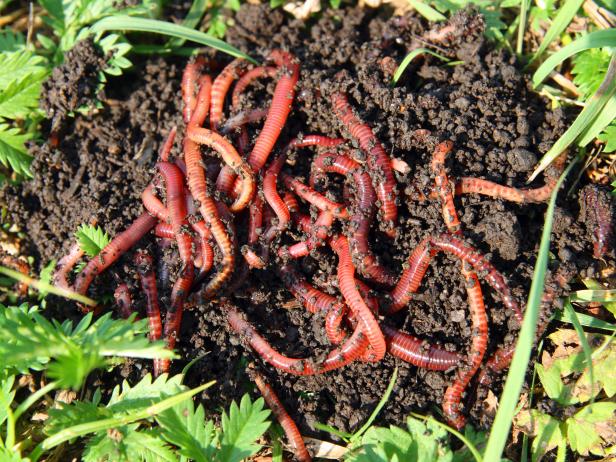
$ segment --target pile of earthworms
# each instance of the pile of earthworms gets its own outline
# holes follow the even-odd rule
[[[557,168],[547,175],[544,186],[534,189],[516,189],[477,178],[448,179],[445,162],[454,145],[449,141],[440,142],[432,155],[431,169],[435,183],[429,193],[416,192],[419,200],[439,200],[448,232],[425,237],[409,256],[399,276],[383,265],[371,247],[370,234],[375,226],[392,240],[396,236],[400,198],[394,171],[406,172],[410,168],[404,161],[390,157],[370,126],[363,122],[344,93],[331,94],[331,107],[343,130],[344,139],[315,134],[299,135],[283,146],[277,144],[294,104],[300,64],[291,53],[277,49],[269,54],[267,65],[254,67],[242,59],[233,60],[212,80],[204,58],[196,58],[187,65],[182,78],[183,117],[185,124],[182,156],[170,161],[169,157],[177,130],[172,130],[160,152],[158,173],[142,194],[145,211],[83,268],[72,284],[67,280],[71,269],[84,254],[77,245],[60,261],[53,282],[85,295],[94,279],[151,232],[168,244],[177,245],[181,265],[162,324],[153,258],[145,251],[137,250],[134,259],[146,298],[151,340],[164,338],[171,349],[176,345],[183,309],[191,297],[197,302],[219,298],[231,330],[265,362],[288,374],[304,375],[321,374],[356,361],[378,362],[388,353],[421,368],[442,371],[457,367],[457,375],[444,394],[442,408],[449,423],[459,429],[465,424],[460,397],[483,363],[488,341],[488,323],[479,278],[483,279],[498,294],[505,308],[520,322],[523,314],[505,279],[481,253],[464,241],[454,202],[455,195],[476,194],[522,203],[547,201],[566,157],[560,156]],[[324,330],[333,348],[326,357],[290,358],[276,351],[236,307],[222,297],[254,268],[276,271],[291,294],[311,313],[324,312]],[[388,325],[387,316],[405,308],[417,292],[431,260],[441,251],[457,258],[468,295],[472,327],[470,351],[452,353]],[[337,258],[336,280],[340,295],[336,296],[320,291],[300,272],[297,260],[328,247]],[[269,108],[241,111],[242,97],[248,87],[264,77],[276,80]],[[295,176],[289,163],[292,151],[309,147],[315,149],[307,183]],[[480,383],[488,383],[490,372],[506,368],[514,350],[509,344],[488,359],[478,379]],[[321,188],[327,175],[339,175],[345,180],[340,202]],[[123,315],[128,316],[133,310],[127,284],[120,284],[114,294]],[[169,361],[157,360],[154,365],[155,375],[169,370]],[[305,236],[293,244],[280,244],[282,234]],[[264,119],[252,143],[247,128]],[[225,119],[223,114],[228,100],[232,116]],[[237,233],[238,226],[247,226],[246,233]],[[238,242],[238,236],[246,234],[245,242]],[[258,388],[264,389],[262,378]]]

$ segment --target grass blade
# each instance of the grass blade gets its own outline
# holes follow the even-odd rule
[[[418,13],[431,22],[436,22],[443,21],[447,19],[444,15],[426,3],[420,0],[408,0],[408,2],[412,8],[414,8]]]
[[[586,130],[591,126],[609,100],[616,95],[616,51],[612,56],[608,70],[603,81],[598,89],[588,101],[586,106],[567,130],[554,144],[546,154],[542,158],[539,164],[535,169],[529,179],[529,182],[535,179],[537,175],[546,168]]]
[[[612,302],[616,302],[616,289],[604,290],[584,289],[586,290],[579,290],[573,293],[571,299],[572,302],[584,302],[582,303],[599,302],[601,303],[606,302],[610,303]]]
[[[409,53],[403,60],[395,72],[391,82],[391,86],[395,86],[402,75],[410,63],[418,56],[425,54],[429,54],[447,62],[450,61],[449,58],[445,57],[426,48],[417,48]]]
[[[584,2],[584,0],[567,0],[562,6],[558,12],[545,36],[544,37],[539,47],[530,60],[532,62],[541,56],[552,42],[564,31]]]
[[[527,21],[527,17],[529,6],[529,0],[521,0],[520,7],[519,21],[518,28],[518,33],[516,47],[516,55],[521,56],[523,52],[524,35]]]
[[[17,271],[1,266],[0,267],[0,274],[2,274],[25,284],[41,292],[47,293],[51,293],[55,295],[73,300],[93,307],[97,305],[97,301],[73,291],[59,287],[54,286],[51,284],[28,276]]]
[[[207,0],[194,0],[186,16],[182,22],[182,26],[186,27],[190,29],[196,29],[206,11],[207,5]],[[182,39],[175,37],[172,38],[167,41],[167,46],[171,48],[181,47],[185,43],[185,39]]]
[[[575,54],[591,48],[612,47],[616,46],[616,29],[607,29],[592,32],[579,38],[552,55],[539,67],[533,76],[533,85],[536,87],[561,63]]]
[[[484,455],[484,461],[500,461],[507,440],[530,358],[534,342],[544,286],[549,255],[551,235],[557,194],[567,176],[575,164],[573,160],[559,179],[552,193],[547,210],[538,254],[524,318],[516,346],[515,352],[501,397],[499,407],[494,420]]]
[[[582,135],[578,143],[579,146],[584,147],[594,140],[616,117],[616,93],[614,93],[604,106],[598,115],[592,123]]]
[[[378,414],[385,405],[388,400],[393,390],[398,374],[398,368],[396,367],[393,372],[392,377],[385,392],[383,396],[374,410],[368,419],[362,427],[355,433],[351,439],[353,441],[358,441],[361,437],[370,427],[376,418]]]
[[[576,312],[576,315],[578,320],[582,326],[591,328],[595,329],[599,329],[611,332],[616,332],[616,324],[609,323],[586,314],[582,313]],[[573,322],[568,312],[559,312],[555,317],[555,319],[562,322],[571,323]]]
[[[103,18],[94,24],[91,29],[93,33],[101,33],[107,31],[125,31],[150,32],[182,39],[208,46],[235,57],[243,58],[253,63],[258,64],[255,60],[243,52],[219,39],[205,33],[180,25],[158,20],[145,18],[133,17],[122,15],[116,15]]]
[[[564,311],[567,313],[571,320],[580,342],[589,372],[591,386],[590,393],[590,402],[594,403],[595,399],[594,388],[595,384],[594,375],[594,370],[592,362],[592,350],[589,344],[584,331],[573,307],[570,301],[568,299],[564,305]]]

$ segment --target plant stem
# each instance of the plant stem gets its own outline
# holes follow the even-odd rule
[[[35,403],[46,394],[57,388],[58,388],[59,382],[51,382],[30,395],[30,396],[19,405],[14,412],[14,417],[16,421],[21,416],[25,412]]]

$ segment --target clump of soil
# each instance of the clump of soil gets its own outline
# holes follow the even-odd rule
[[[401,196],[399,235],[394,243],[373,229],[372,243],[383,262],[398,274],[410,252],[424,237],[445,230],[438,203],[415,201],[414,192],[432,184],[428,160],[438,140],[451,139],[456,146],[448,165],[451,177],[475,176],[522,188],[535,163],[562,133],[568,123],[561,110],[547,111],[546,102],[534,93],[515,60],[503,50],[495,50],[482,39],[483,19],[470,10],[457,15],[449,24],[432,31],[422,19],[412,15],[390,18],[386,12],[355,8],[325,11],[321,17],[307,23],[289,19],[263,5],[243,5],[228,33],[227,41],[256,57],[266,56],[270,49],[281,47],[291,50],[303,65],[294,109],[278,146],[301,133],[320,133],[331,136],[348,135],[334,116],[329,98],[334,91],[345,90],[362,118],[372,126],[387,150],[412,166],[410,175],[398,177]],[[181,127],[179,87],[181,63],[156,59],[139,63],[134,73],[110,83],[105,108],[88,116],[78,115],[68,123],[57,149],[47,143],[34,148],[33,181],[4,189],[1,196],[13,220],[29,232],[33,253],[43,262],[61,256],[71,244],[71,236],[78,224],[94,219],[113,235],[125,227],[141,210],[139,195],[153,175],[153,167],[162,138],[174,124]],[[200,304],[184,315],[179,351],[186,361],[208,353],[192,367],[187,380],[193,384],[216,378],[217,386],[202,397],[211,408],[227,403],[250,388],[244,370],[249,361],[264,370],[303,431],[313,435],[317,420],[351,432],[364,422],[384,392],[395,366],[399,367],[399,380],[378,422],[401,424],[410,411],[430,411],[440,407],[442,395],[456,373],[423,371],[390,357],[377,364],[360,363],[317,377],[296,377],[280,373],[255,358],[228,330],[218,302]],[[516,297],[526,300],[545,211],[544,204],[517,205],[483,197],[465,196],[456,200],[466,240],[487,255],[508,280]],[[241,287],[229,295],[274,346],[286,355],[298,357],[328,351],[323,336],[323,319],[298,309],[284,309],[294,299],[283,287],[275,270],[253,271]],[[455,261],[441,255],[432,262],[419,298],[390,321],[402,329],[451,350],[468,351],[471,334],[464,287]],[[596,270],[590,239],[578,218],[578,202],[566,197],[557,208],[552,251],[559,256],[552,269],[571,264],[578,273],[592,275]],[[390,86],[391,72],[410,49],[430,39],[461,64],[447,67],[427,56],[414,62],[396,88]],[[498,297],[486,287],[485,294],[491,326],[489,353],[515,334],[515,328]],[[302,271],[322,289],[335,293],[335,257],[321,250],[301,262]],[[469,388],[466,410],[474,424],[487,425],[492,418],[482,410],[483,389]],[[252,86],[241,108],[264,107],[271,100],[272,82]],[[136,286],[128,254],[110,272]],[[308,176],[309,151],[301,151],[290,171],[299,176]],[[150,365],[131,362],[123,367],[121,375],[139,378]],[[178,260],[149,238],[143,243],[166,262]],[[170,287],[168,262],[159,270],[159,285],[165,298]],[[116,376],[102,376],[101,385],[111,388]],[[115,286],[99,284],[99,292],[110,293]],[[52,80],[48,88],[61,85],[62,79]],[[185,361],[177,361],[173,368],[180,370]],[[218,57],[222,65],[229,59]],[[282,243],[293,241],[286,235]]]

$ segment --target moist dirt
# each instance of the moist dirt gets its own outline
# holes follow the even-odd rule
[[[243,4],[225,39],[260,60],[273,48],[292,50],[302,64],[293,111],[277,147],[302,132],[349,137],[333,113],[330,97],[335,90],[345,90],[361,117],[370,124],[389,153],[408,162],[412,172],[399,178],[401,229],[395,242],[374,229],[370,240],[384,264],[399,274],[411,250],[426,236],[445,231],[438,202],[417,200],[418,193],[431,185],[430,156],[437,142],[450,138],[456,147],[447,164],[450,177],[475,176],[522,188],[536,162],[564,131],[571,119],[534,93],[519,64],[506,51],[493,48],[482,36],[483,19],[470,9],[457,15],[446,25],[432,30],[422,19],[412,15],[392,17],[389,11],[354,8],[328,11],[306,23],[264,6]],[[134,68],[122,77],[111,79],[103,94],[96,95],[92,72],[101,56],[76,49],[46,85],[45,109],[54,116],[54,131],[44,143],[32,146],[34,180],[2,189],[0,199],[9,212],[9,218],[27,233],[28,251],[41,266],[67,253],[78,225],[95,221],[112,236],[121,231],[141,212],[140,194],[154,175],[158,149],[169,130],[176,124],[182,136],[180,81],[184,58],[137,59]],[[403,425],[408,412],[438,412],[445,389],[456,373],[424,371],[389,356],[377,364],[357,363],[316,377],[298,377],[281,373],[261,361],[229,331],[218,301],[194,305],[184,315],[179,346],[180,360],[173,362],[173,372],[179,372],[190,360],[201,357],[188,371],[187,384],[194,385],[215,379],[218,383],[201,397],[208,408],[217,409],[253,389],[245,371],[247,366],[263,370],[303,432],[312,436],[325,436],[313,427],[317,421],[349,432],[359,429],[385,391],[395,367],[399,368],[399,379],[376,423]],[[506,276],[516,297],[523,302],[528,294],[546,206],[542,204],[513,204],[485,197],[467,196],[455,198],[466,241],[488,255],[495,267]],[[274,270],[253,271],[228,296],[271,343],[287,356],[302,357],[328,351],[321,318],[298,307]],[[431,264],[417,299],[390,320],[397,327],[452,351],[468,352],[472,332],[458,262],[440,255]],[[569,195],[562,194],[556,212],[550,268],[553,272],[567,266],[580,275],[595,276],[606,264],[593,259],[591,235],[580,215],[576,189]],[[484,287],[490,325],[489,354],[515,335],[517,327],[492,289]],[[90,292],[97,297],[113,293],[116,281],[125,280],[132,287],[137,306],[144,307],[129,252],[102,277]],[[328,251],[319,251],[301,261],[300,268],[316,286],[335,294],[335,258]],[[173,249],[161,249],[152,236],[140,243],[156,254],[163,307],[168,298],[178,260]],[[485,428],[493,417],[483,404],[489,388],[498,395],[501,386],[499,377],[488,387],[469,386],[464,403],[472,424]],[[428,43],[451,60],[448,65],[430,56],[414,60],[395,89],[389,86],[393,71],[410,50]],[[109,391],[123,376],[136,381],[150,369],[150,363],[129,361],[118,371],[93,377],[93,384]],[[274,84],[266,80],[251,87],[242,103],[242,111],[268,105]],[[101,97],[102,107],[88,114],[67,115],[75,105],[95,96]],[[288,170],[307,179],[310,150],[301,150]],[[73,305],[60,301],[50,304],[49,314],[61,319],[80,315]],[[215,55],[220,67],[229,61],[227,56]],[[282,237],[282,244],[293,242],[293,234]],[[179,154],[181,144],[176,140],[173,154]],[[542,186],[542,177],[530,186]]]

